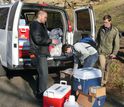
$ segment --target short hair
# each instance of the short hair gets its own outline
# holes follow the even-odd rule
[[[65,53],[66,52],[68,48],[72,47],[72,45],[68,44],[64,44],[62,47],[62,52]]]
[[[37,11],[36,16],[37,18],[40,13],[41,15],[41,10],[43,13],[47,13],[45,10],[41,9]]]
[[[112,20],[112,17],[109,15],[105,15],[103,18],[103,20],[109,19],[107,20],[110,21]]]

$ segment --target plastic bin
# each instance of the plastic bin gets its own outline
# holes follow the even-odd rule
[[[88,67],[88,68],[77,69],[74,73],[73,78],[73,88],[75,91],[78,90],[83,90],[81,91],[85,94],[88,94],[89,92],[89,88],[92,86],[100,86],[101,85],[102,73],[100,69],[97,69],[92,67]]]

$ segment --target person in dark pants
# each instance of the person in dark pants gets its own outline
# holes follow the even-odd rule
[[[48,71],[47,56],[49,56],[50,55],[48,50],[48,46],[52,43],[55,43],[50,39],[49,38],[45,24],[47,20],[47,12],[43,10],[39,10],[37,14],[37,19],[33,21],[32,22],[30,25],[30,35],[31,51],[35,54],[36,58],[37,66],[36,64],[38,76],[37,81],[38,79],[37,89],[36,96],[38,97],[42,97],[43,93],[46,89],[47,88],[48,76]]]

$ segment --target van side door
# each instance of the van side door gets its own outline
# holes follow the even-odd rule
[[[79,41],[82,37],[83,36],[88,35],[92,37],[93,38],[95,38],[95,22],[94,13],[92,7],[87,6],[85,7],[84,7],[77,9],[74,10],[74,31],[73,40],[73,44]]]

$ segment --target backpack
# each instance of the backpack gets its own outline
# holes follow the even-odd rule
[[[87,43],[96,49],[96,43],[90,36],[86,36],[86,37],[81,38],[79,42]]]

